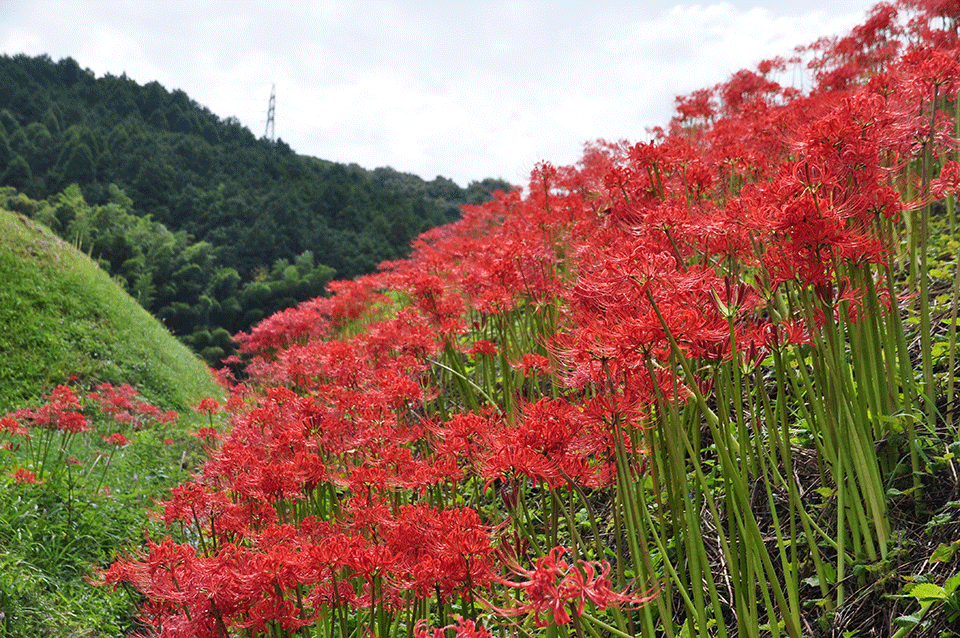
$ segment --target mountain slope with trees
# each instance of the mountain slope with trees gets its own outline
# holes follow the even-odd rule
[[[59,234],[99,260],[149,310],[212,363],[233,352],[229,336],[246,329],[272,312],[322,294],[326,281],[372,272],[380,262],[406,257],[411,240],[426,229],[457,219],[461,205],[482,203],[496,190],[511,190],[508,183],[488,178],[464,188],[440,176],[431,181],[383,167],[372,171],[296,154],[285,142],[257,138],[234,118],[221,119],[179,90],[169,91],[155,81],[142,86],[124,75],[97,77],[69,57],[54,63],[48,56],[0,56],[0,185],[16,191],[4,190],[7,206],[31,216],[39,215]]]

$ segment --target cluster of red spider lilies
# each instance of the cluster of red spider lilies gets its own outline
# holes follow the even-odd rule
[[[329,295],[272,316],[240,338],[246,358],[245,376],[222,407],[208,400],[203,409],[225,421],[202,472],[161,504],[170,535],[131,552],[102,573],[103,583],[136,591],[145,629],[162,636],[272,636],[703,635],[807,635],[809,598],[826,611],[843,606],[855,568],[881,561],[892,550],[886,487],[898,481],[916,446],[879,446],[895,432],[915,437],[953,426],[936,408],[938,387],[930,356],[911,356],[910,331],[930,350],[926,258],[934,215],[952,215],[960,58],[957,3],[907,0],[877,6],[847,37],[824,41],[678,100],[677,115],[650,143],[590,143],[576,167],[536,166],[526,187],[464,210],[461,221],[422,234],[408,260],[385,264],[373,275],[331,284]],[[810,70],[808,91],[778,84],[794,67]],[[796,468],[798,448],[816,459],[807,475]]]
[[[118,386],[108,383],[99,383],[93,391],[84,393],[67,384],[58,385],[44,399],[39,407],[19,409],[0,417],[0,448],[3,460],[14,459],[13,466],[7,471],[15,483],[30,484],[49,482],[59,485],[70,484],[70,490],[87,487],[91,493],[84,495],[94,499],[102,488],[108,491],[110,487],[102,485],[105,473],[116,450],[131,443],[125,433],[175,421],[179,417],[175,411],[164,412],[144,400],[134,388],[125,384]],[[76,438],[96,436],[106,444],[106,450],[94,451],[94,457],[81,459],[74,456]]]

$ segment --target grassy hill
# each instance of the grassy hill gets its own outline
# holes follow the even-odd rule
[[[44,227],[16,213],[0,210],[0,317],[0,413],[25,404],[73,376],[86,380],[132,385],[150,402],[165,409],[184,410],[200,397],[220,392],[207,366],[126,293],[92,260],[61,240]]]
[[[8,421],[0,431],[0,636],[123,636],[133,631],[131,603],[123,593],[90,586],[87,580],[153,525],[146,508],[171,485],[187,479],[201,453],[201,442],[191,434],[208,421],[190,409],[201,397],[223,395],[209,368],[136,302],[90,258],[52,234],[48,228],[17,213],[0,209],[0,416],[19,408],[33,409],[47,401],[57,384],[68,384],[86,404],[101,383],[132,386],[153,407],[180,412],[180,419],[132,426],[86,407],[90,430],[74,435],[51,428],[34,428],[28,438],[11,432]],[[112,444],[105,435],[123,430],[123,441]],[[24,480],[20,473],[28,471],[39,480]]]

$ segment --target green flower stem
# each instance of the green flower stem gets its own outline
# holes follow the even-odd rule
[[[764,544],[762,535],[752,511],[749,491],[741,480],[734,454],[738,451],[729,434],[719,429],[719,420],[696,384],[691,382],[687,386],[694,395],[696,402],[710,429],[715,443],[723,475],[728,481],[728,487],[732,493],[727,494],[738,505],[732,512],[739,534],[746,545],[747,551],[755,558],[759,558],[766,576],[766,580],[782,613],[788,635],[792,638],[799,638],[802,634],[799,622],[799,609],[791,609],[778,583],[779,578]],[[652,296],[648,290],[647,295],[679,364],[683,368],[684,379],[694,380],[690,364],[675,339]],[[699,477],[702,481],[702,473],[698,468]]]
[[[960,427],[956,427],[954,415],[954,396],[956,376],[956,353],[958,308],[960,308],[960,251],[958,251],[955,273],[952,289],[950,319],[948,338],[948,367],[946,395],[946,403],[947,407],[946,420],[948,427],[953,428],[955,436],[960,436]],[[953,195],[947,198],[949,212],[951,213],[951,236],[953,233],[954,224],[953,213]],[[911,446],[912,460],[915,455],[914,446]],[[914,476],[919,480],[917,474],[918,468],[914,468]],[[960,109],[960,99],[957,103]],[[957,125],[960,126],[960,118]]]
[[[783,467],[783,483],[788,490],[790,511],[799,517],[808,548],[813,561],[822,598],[827,600],[829,592],[828,580],[818,544],[811,528],[811,522],[794,476],[792,453],[792,446],[788,416],[786,381],[788,377],[780,349],[774,348],[772,352],[777,386],[777,398],[776,417],[770,417],[770,409],[766,409],[768,427],[779,425],[781,435],[778,441]],[[794,516],[790,515],[791,539],[796,539]],[[797,563],[798,544],[794,542],[790,545],[794,555],[793,564]],[[762,388],[762,373],[757,369],[757,386]],[[789,377],[793,387],[797,388],[793,376]],[[761,391],[761,397],[767,402],[767,394]],[[829,536],[817,528],[822,537]],[[795,396],[800,396],[794,388]]]
[[[920,209],[920,223],[918,247],[920,260],[919,269],[919,290],[921,353],[925,403],[925,412],[928,428],[934,431],[936,424],[936,394],[932,366],[932,355],[929,288],[928,253],[927,247],[929,230],[929,219],[931,206],[929,202]],[[935,132],[939,85],[935,83],[931,105],[929,136],[924,146],[921,179],[921,196],[929,197],[932,166],[932,149]]]
[[[790,515],[789,526],[789,537],[785,536],[775,502],[772,475],[779,485],[784,483],[783,478],[777,476],[777,436],[775,431],[766,433],[769,446],[763,451],[769,451],[770,457],[758,453],[757,457],[760,464],[760,473],[762,477],[772,520],[772,526],[777,539],[777,543],[787,596],[793,609],[800,609],[797,546],[799,542],[794,518]],[[754,429],[752,435],[758,443],[765,437],[761,429],[760,414],[767,416],[765,422],[776,428],[776,421],[773,417],[760,373],[758,368],[755,390],[761,404],[750,412],[756,416],[750,420]],[[788,557],[787,552],[788,547],[792,549],[793,557]]]

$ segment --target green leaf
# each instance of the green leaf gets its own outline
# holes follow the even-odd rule
[[[932,583],[921,583],[913,586],[908,593],[922,603],[927,602],[946,600],[948,597],[943,588]]]
[[[914,614],[909,615],[901,616],[892,621],[898,626],[903,627],[912,628],[919,624],[921,620],[920,616]]]
[[[952,595],[960,586],[960,574],[957,574],[946,581],[943,588],[945,593],[948,595]],[[953,544],[955,545],[960,543],[960,541],[958,541]]]
[[[829,584],[836,584],[836,570],[833,566],[829,564],[823,565],[823,569],[826,579]]]
[[[937,562],[945,562],[950,561],[960,548],[960,540],[958,540],[949,545],[941,543],[931,555],[929,559],[930,563]]]

